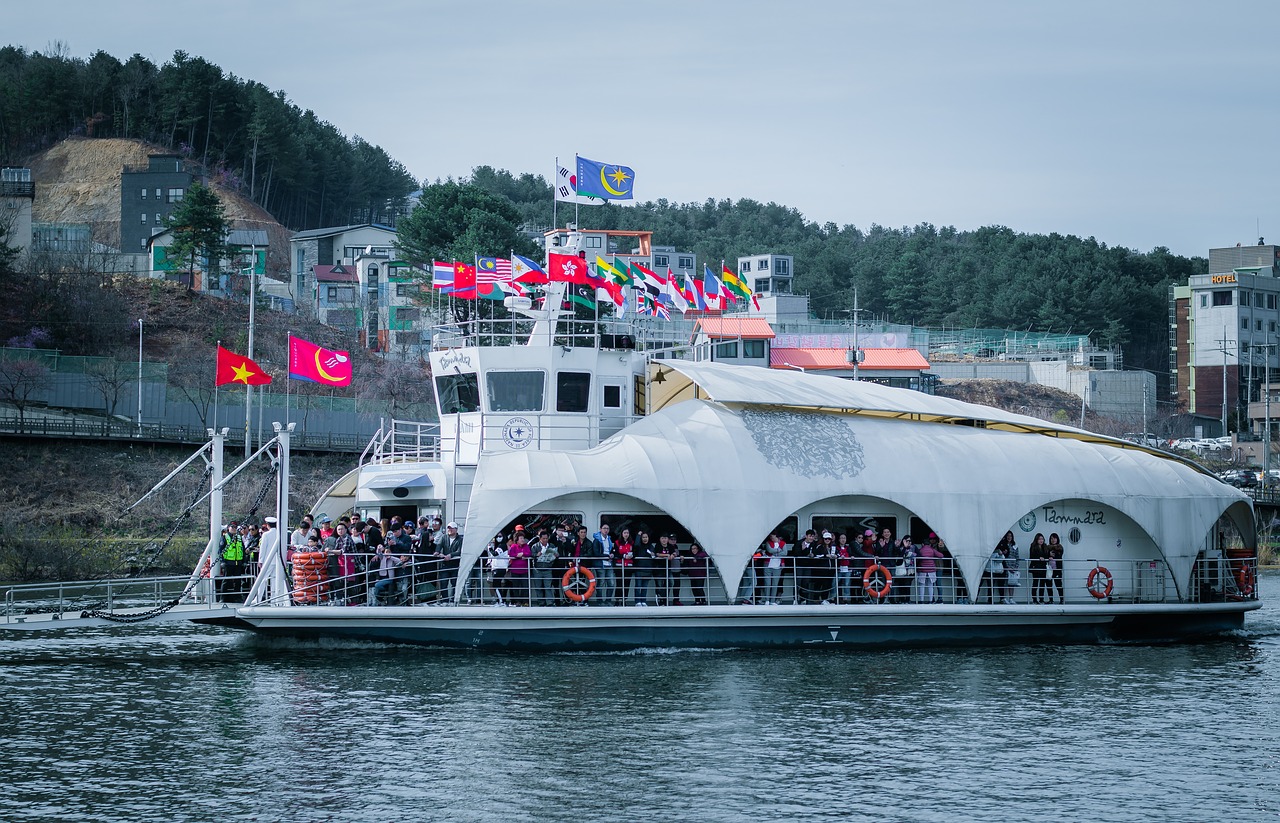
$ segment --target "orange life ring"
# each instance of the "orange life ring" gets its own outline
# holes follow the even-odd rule
[[[1108,598],[1112,593],[1114,582],[1112,574],[1105,567],[1097,566],[1091,570],[1087,578],[1086,586],[1093,597],[1100,600]],[[1105,586],[1101,587],[1096,584],[1097,579],[1101,576],[1105,581]]]
[[[200,578],[209,578],[211,574],[211,558],[206,557],[203,567],[200,573]]]
[[[596,589],[596,581],[595,576],[589,568],[579,566],[575,566],[568,569],[562,577],[562,589],[566,597],[573,602],[584,602],[592,597]],[[587,582],[583,588],[579,578],[584,578]]]
[[[874,564],[866,569],[863,576],[863,587],[866,594],[877,600],[883,600],[891,590],[893,578],[888,569],[880,564]],[[877,578],[881,580],[882,585],[877,587],[874,582]]]
[[[1240,594],[1246,597],[1250,597],[1253,595],[1256,578],[1252,567],[1248,565],[1242,565],[1236,569],[1234,577]]]
[[[326,556],[324,552],[302,552],[294,554],[292,571],[294,588],[293,598],[296,603],[318,603],[321,597],[329,592]]]

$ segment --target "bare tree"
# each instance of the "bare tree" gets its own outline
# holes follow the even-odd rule
[[[0,400],[13,405],[19,412],[19,430],[25,429],[25,410],[36,404],[36,398],[51,388],[52,382],[49,368],[41,361],[24,359],[0,362]]]
[[[103,411],[109,418],[115,416],[117,407],[126,387],[137,381],[136,364],[115,357],[91,359],[85,373],[90,384],[103,399]]]
[[[202,427],[210,427],[210,407],[215,396],[216,363],[208,345],[188,341],[172,351],[169,358],[168,381],[190,402],[201,421]]]

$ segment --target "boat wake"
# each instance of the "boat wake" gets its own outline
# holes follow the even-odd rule
[[[643,647],[634,649],[620,650],[599,650],[593,651],[585,650],[552,652],[558,656],[600,656],[619,657],[688,654],[714,654],[741,651],[735,647]]]

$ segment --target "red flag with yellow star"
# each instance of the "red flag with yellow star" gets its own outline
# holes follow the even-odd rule
[[[269,384],[273,381],[258,364],[248,358],[217,346],[217,356],[215,386],[236,383],[255,386]]]

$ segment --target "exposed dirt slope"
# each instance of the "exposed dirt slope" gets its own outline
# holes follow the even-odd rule
[[[164,148],[132,139],[71,137],[28,160],[36,186],[36,196],[33,206],[33,220],[40,222],[88,223],[93,227],[95,240],[114,248],[120,248],[121,171],[125,165],[146,166],[148,153],[168,153]],[[280,224],[266,211],[237,192],[223,188],[214,181],[214,186],[234,228],[267,230],[272,248],[287,259],[288,240],[292,232]]]
[[[987,379],[942,381],[936,392],[940,396],[991,406],[1012,412],[1069,425],[1079,425],[1081,399],[1071,393],[1045,386],[1018,382]],[[1085,420],[1094,420],[1097,416],[1088,411]]]

